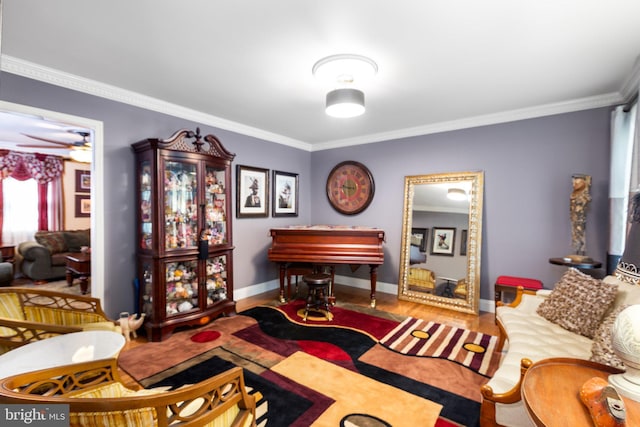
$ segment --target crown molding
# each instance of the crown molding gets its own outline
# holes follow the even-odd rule
[[[515,110],[507,111],[392,131],[366,135],[357,137],[312,144],[225,119],[120,88],[77,76],[6,55],[2,55],[0,63],[1,70],[14,74],[88,94],[189,120],[199,123],[307,151],[318,151],[406,138],[444,132],[503,123],[596,108],[606,107],[623,103],[640,87],[640,60],[636,61],[632,74],[627,79],[620,91],[597,96]]]
[[[309,152],[312,146],[308,143],[225,119],[134,92],[96,81],[77,76],[7,55],[1,55],[1,70],[24,77],[107,99],[162,113],[233,132],[289,146]]]
[[[311,151],[318,151],[342,147],[372,143],[414,137],[418,136],[504,123],[584,110],[611,106],[623,103],[624,98],[619,92],[569,101],[549,104],[522,109],[513,110],[449,121],[416,127],[403,129],[396,131],[366,135],[360,137],[331,141],[314,145]]]

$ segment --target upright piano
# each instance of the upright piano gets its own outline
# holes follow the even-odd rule
[[[383,243],[385,235],[384,231],[376,228],[351,226],[311,225],[271,229],[272,245],[268,252],[269,260],[280,264],[280,300],[284,301],[284,287],[287,265],[291,263],[310,263],[315,265],[332,266],[338,264],[349,264],[354,272],[361,265],[370,265],[371,306],[375,308],[376,302],[375,298],[378,266],[384,263]]]

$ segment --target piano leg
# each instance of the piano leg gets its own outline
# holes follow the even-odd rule
[[[285,303],[286,301],[284,294],[284,285],[286,273],[286,263],[281,261],[280,266],[280,274],[279,278],[280,290],[280,294],[279,299],[280,303]]]
[[[370,272],[371,294],[371,300],[370,304],[372,308],[376,308],[376,293],[377,275],[377,271],[378,265],[374,265],[370,264]]]

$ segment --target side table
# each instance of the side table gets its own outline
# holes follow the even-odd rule
[[[82,294],[86,294],[88,290],[88,280],[91,275],[91,254],[80,253],[72,253],[66,256],[67,261],[66,264],[66,279],[69,286],[72,285],[74,277],[78,277],[80,281],[80,285]]]
[[[539,427],[564,427],[587,426],[593,425],[588,409],[580,400],[579,391],[582,385],[588,380],[594,377],[600,377],[606,380],[610,374],[622,373],[618,369],[590,361],[570,358],[550,358],[538,362],[532,365],[526,372],[522,382],[522,400],[533,423]],[[640,403],[622,396],[626,409],[626,426],[640,426]]]
[[[2,256],[2,260],[5,262],[9,262],[13,263],[14,262],[15,252],[15,245],[11,244],[0,243],[0,252]]]

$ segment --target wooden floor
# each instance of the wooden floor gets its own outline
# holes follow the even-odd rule
[[[418,303],[400,300],[394,295],[383,293],[377,293],[376,298],[377,302],[376,308],[383,311],[395,313],[463,328],[499,336],[499,330],[495,323],[494,313],[481,312],[478,316],[435,307]],[[365,306],[369,306],[369,290],[347,287],[337,284],[335,288],[336,298],[341,302]],[[240,312],[259,305],[276,301],[279,295],[279,290],[274,290],[269,292],[244,299],[237,302],[236,311]],[[129,387],[137,389],[141,388],[133,378],[121,371],[122,381]],[[135,340],[128,342],[123,349],[124,352],[139,345],[143,345],[148,341],[143,337],[139,337]]]

